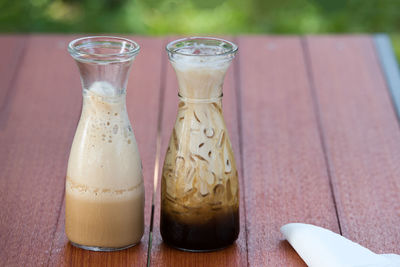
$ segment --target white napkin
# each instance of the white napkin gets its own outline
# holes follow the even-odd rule
[[[281,232],[296,251],[309,267],[400,267],[400,255],[394,254],[376,254],[364,247],[329,230],[309,224],[295,223],[290,223],[281,227]]]

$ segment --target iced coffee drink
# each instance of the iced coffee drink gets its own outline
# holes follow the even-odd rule
[[[162,183],[161,232],[163,239],[167,244],[180,249],[194,251],[207,251],[219,249],[227,246],[236,240],[239,232],[239,199],[238,174],[230,141],[222,113],[222,86],[225,74],[236,51],[236,45],[222,40],[205,38],[193,38],[173,42],[167,46],[171,62],[175,70],[179,85],[179,95],[178,114],[166,155],[162,175]]]
[[[65,227],[67,236],[73,245],[87,249],[96,250],[113,250],[125,248],[138,243],[141,239],[144,229],[144,188],[142,176],[142,167],[137,145],[127,113],[125,102],[125,89],[120,87],[113,81],[93,81],[87,89],[84,82],[82,112],[71,149],[66,180],[66,196]],[[104,68],[103,73],[116,66],[99,66]],[[130,62],[114,63],[112,64],[128,64],[125,68],[129,69]],[[93,63],[87,68],[95,72],[92,68]],[[81,74],[85,66],[80,66]],[[84,61],[77,64],[90,64]]]

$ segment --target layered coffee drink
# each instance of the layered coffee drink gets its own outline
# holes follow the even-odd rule
[[[225,53],[227,49],[231,49],[234,54],[233,44],[215,39],[192,38],[189,42],[182,41],[174,42],[167,47],[171,62],[177,75],[179,86],[179,95],[178,114],[166,155],[162,175],[161,223],[160,227],[163,239],[167,244],[180,249],[194,251],[207,251],[219,249],[228,246],[236,240],[239,232],[239,197],[238,174],[230,141],[222,113],[222,86],[225,74],[234,55],[215,56],[219,53]],[[214,44],[223,42],[229,48]]]
[[[69,160],[66,183],[66,233],[70,241],[74,244],[86,247],[111,248],[123,248],[138,243],[143,235],[144,227],[143,211],[144,207],[144,189],[141,162],[135,138],[127,115],[124,94],[117,94],[117,90],[111,85],[106,82],[96,82],[88,89],[84,89],[82,113],[74,139]]]

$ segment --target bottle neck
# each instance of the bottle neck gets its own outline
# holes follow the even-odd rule
[[[132,64],[132,60],[122,62],[106,63],[102,64],[90,62],[84,62],[76,60],[79,70],[81,78],[82,86],[84,90],[88,90],[105,97],[112,97],[121,96],[126,94],[126,88],[128,79],[128,75]]]
[[[180,101],[187,103],[194,104],[210,104],[215,103],[219,104],[223,102],[222,101],[223,94],[220,95],[220,96],[212,98],[191,98],[184,96],[183,96],[179,93],[178,92],[178,97]]]

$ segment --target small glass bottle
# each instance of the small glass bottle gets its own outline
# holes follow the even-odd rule
[[[126,108],[126,89],[128,74],[133,61],[139,50],[138,44],[128,39],[113,37],[88,37],[75,40],[69,44],[68,51],[75,60],[79,68],[83,90],[83,104],[80,118],[71,149],[66,179],[66,192],[65,229],[68,238],[73,245],[85,249],[99,251],[111,251],[127,248],[140,242],[144,229],[144,190],[141,161],[133,131],[128,116]]]
[[[162,173],[161,200],[161,216],[160,229],[164,242],[176,248],[191,251],[210,251],[223,248],[231,244],[237,239],[239,232],[239,193],[238,174],[230,141],[222,113],[222,85],[227,70],[237,51],[237,45],[221,39],[196,37],[173,41],[166,46],[170,61],[175,70],[179,85],[179,96],[178,113],[166,155]]]

